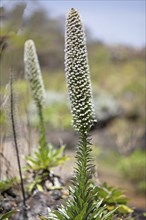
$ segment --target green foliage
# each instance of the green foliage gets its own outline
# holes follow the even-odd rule
[[[12,210],[3,214],[0,214],[0,220],[9,220],[9,219],[12,215],[16,213],[16,210]]]
[[[123,190],[110,186],[107,185],[107,183],[104,183],[95,187],[95,191],[97,192],[97,199],[101,199],[102,200],[102,204],[103,206],[106,205],[107,209],[110,211],[116,208],[117,208],[117,212],[120,214],[128,214],[133,212],[133,210],[127,206],[128,199],[127,198],[123,192]]]
[[[146,185],[145,180],[146,176],[145,172],[146,160],[145,152],[144,152],[140,150],[136,150],[128,156],[126,157],[122,157],[119,162],[119,167],[120,171],[123,176],[123,177],[132,182],[132,184],[134,184],[138,191],[145,192],[146,188]]]
[[[75,206],[74,207],[72,203],[72,211],[71,213],[68,209],[68,213],[67,215],[66,211],[63,206],[57,211],[53,211],[55,212],[51,214],[49,218],[51,220],[85,220],[112,220],[113,218],[113,214],[115,211],[116,210],[108,211],[107,210],[105,205],[105,207],[101,206],[102,200],[101,201],[97,201],[95,205],[94,203],[94,210],[93,209],[92,210],[93,206],[92,206],[89,208],[87,203],[84,204],[84,209],[78,214],[76,214],[76,211],[78,211],[78,209],[77,205]],[[87,216],[87,212],[89,214],[90,212],[90,215]]]
[[[36,186],[39,187],[42,182],[48,175],[51,169],[63,163],[67,160],[68,160],[68,157],[62,155],[64,151],[65,146],[61,146],[59,149],[55,149],[50,143],[46,148],[39,148],[39,150],[35,152],[35,155],[33,156],[28,156],[26,161],[27,161],[26,171],[30,172],[34,172],[35,174],[33,182],[30,184],[28,188],[28,189],[30,193]]]
[[[18,182],[16,178],[11,178],[13,179],[1,180],[0,183],[0,193],[2,193],[10,189],[11,188]]]
[[[106,205],[102,206],[102,201],[104,200],[100,199],[96,200],[97,196],[97,192],[94,187],[91,178],[92,178],[93,170],[92,159],[90,155],[91,150],[90,146],[89,141],[86,134],[84,134],[81,138],[78,145],[78,149],[76,155],[77,163],[76,161],[77,166],[74,173],[74,177],[72,181],[72,187],[70,187],[70,194],[68,200],[66,204],[56,211],[55,211],[49,215],[49,219],[54,220],[68,220],[66,219],[72,220],[76,219],[77,220],[87,220],[85,219],[91,220],[112,219],[113,214],[116,210],[115,208],[111,211],[109,211],[106,207]]]
[[[64,151],[65,146],[61,146],[59,149],[55,149],[50,143],[47,148],[43,149],[40,150],[35,152],[35,156],[28,156],[27,159],[27,169],[29,170],[31,169],[35,171],[44,170],[48,170],[63,163],[64,161],[68,159],[68,157],[66,156],[62,156],[62,155]]]

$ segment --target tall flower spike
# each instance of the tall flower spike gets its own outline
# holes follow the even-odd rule
[[[74,170],[74,177],[72,180],[72,187],[70,187],[69,196],[67,202],[63,207],[63,205],[57,210],[50,213],[48,219],[53,220],[109,220],[112,213],[106,213],[105,207],[101,207],[102,201],[97,199],[97,192],[95,192],[95,187],[92,181],[92,177],[94,173],[94,167],[92,163],[91,150],[90,140],[89,135],[89,131],[95,119],[95,117],[92,100],[92,95],[89,74],[89,69],[88,64],[86,47],[83,27],[78,13],[75,9],[71,9],[68,15],[67,19],[66,28],[66,42],[65,55],[66,75],[68,87],[69,96],[71,104],[71,108],[73,120],[73,124],[74,128],[78,131],[79,135],[79,141],[76,154],[76,166]]]
[[[86,43],[83,26],[81,21],[80,16],[76,10],[72,8],[69,13],[67,18],[66,25],[66,29],[65,52],[65,69],[67,82],[68,86],[68,90],[71,106],[72,118],[73,126],[78,132],[82,132],[87,133],[90,129],[95,119],[94,107],[93,106],[92,97],[91,84],[89,74],[89,70],[87,54]]]
[[[25,42],[24,53],[24,59],[25,73],[27,78],[30,82],[31,89],[32,91],[33,97],[36,103],[36,105],[41,105],[42,107],[45,99],[45,94],[44,85],[43,83],[41,71],[39,63],[35,46],[34,42],[32,40],[28,40]]]

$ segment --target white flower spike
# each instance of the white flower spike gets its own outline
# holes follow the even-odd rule
[[[43,106],[45,99],[45,94],[44,85],[43,83],[41,71],[38,59],[36,50],[35,45],[33,41],[34,40],[28,40],[25,42],[24,53],[24,59],[25,73],[27,78],[30,82],[30,86],[32,91],[33,97],[36,103],[36,105],[41,105],[43,108]]]
[[[86,133],[89,131],[95,120],[95,116],[92,98],[91,82],[90,81],[88,61],[87,55],[86,42],[84,32],[84,30],[79,13],[73,7],[69,12],[66,22],[65,45],[65,68],[66,76],[68,87],[68,91],[70,100],[73,123],[75,130]]]

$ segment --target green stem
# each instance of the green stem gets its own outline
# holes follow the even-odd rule
[[[40,146],[40,149],[45,149],[47,146],[46,136],[46,132],[44,123],[44,119],[43,115],[42,104],[41,106],[38,102],[37,106],[39,118],[39,122],[40,136],[39,142]]]

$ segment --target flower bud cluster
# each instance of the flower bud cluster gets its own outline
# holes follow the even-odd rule
[[[71,105],[71,109],[74,129],[77,131],[87,133],[93,124],[95,117],[93,105],[92,98],[91,84],[89,74],[89,70],[87,54],[86,43],[83,26],[80,17],[78,13],[75,9],[71,9],[68,15],[66,23],[65,49],[65,68],[66,76],[68,87],[68,91]]]
[[[30,86],[32,91],[33,97],[37,105],[39,105],[43,106],[45,99],[45,94],[44,85],[43,83],[41,71],[39,63],[35,46],[34,42],[32,40],[28,40],[25,42],[24,53],[24,59],[25,73],[27,78],[30,82]]]

